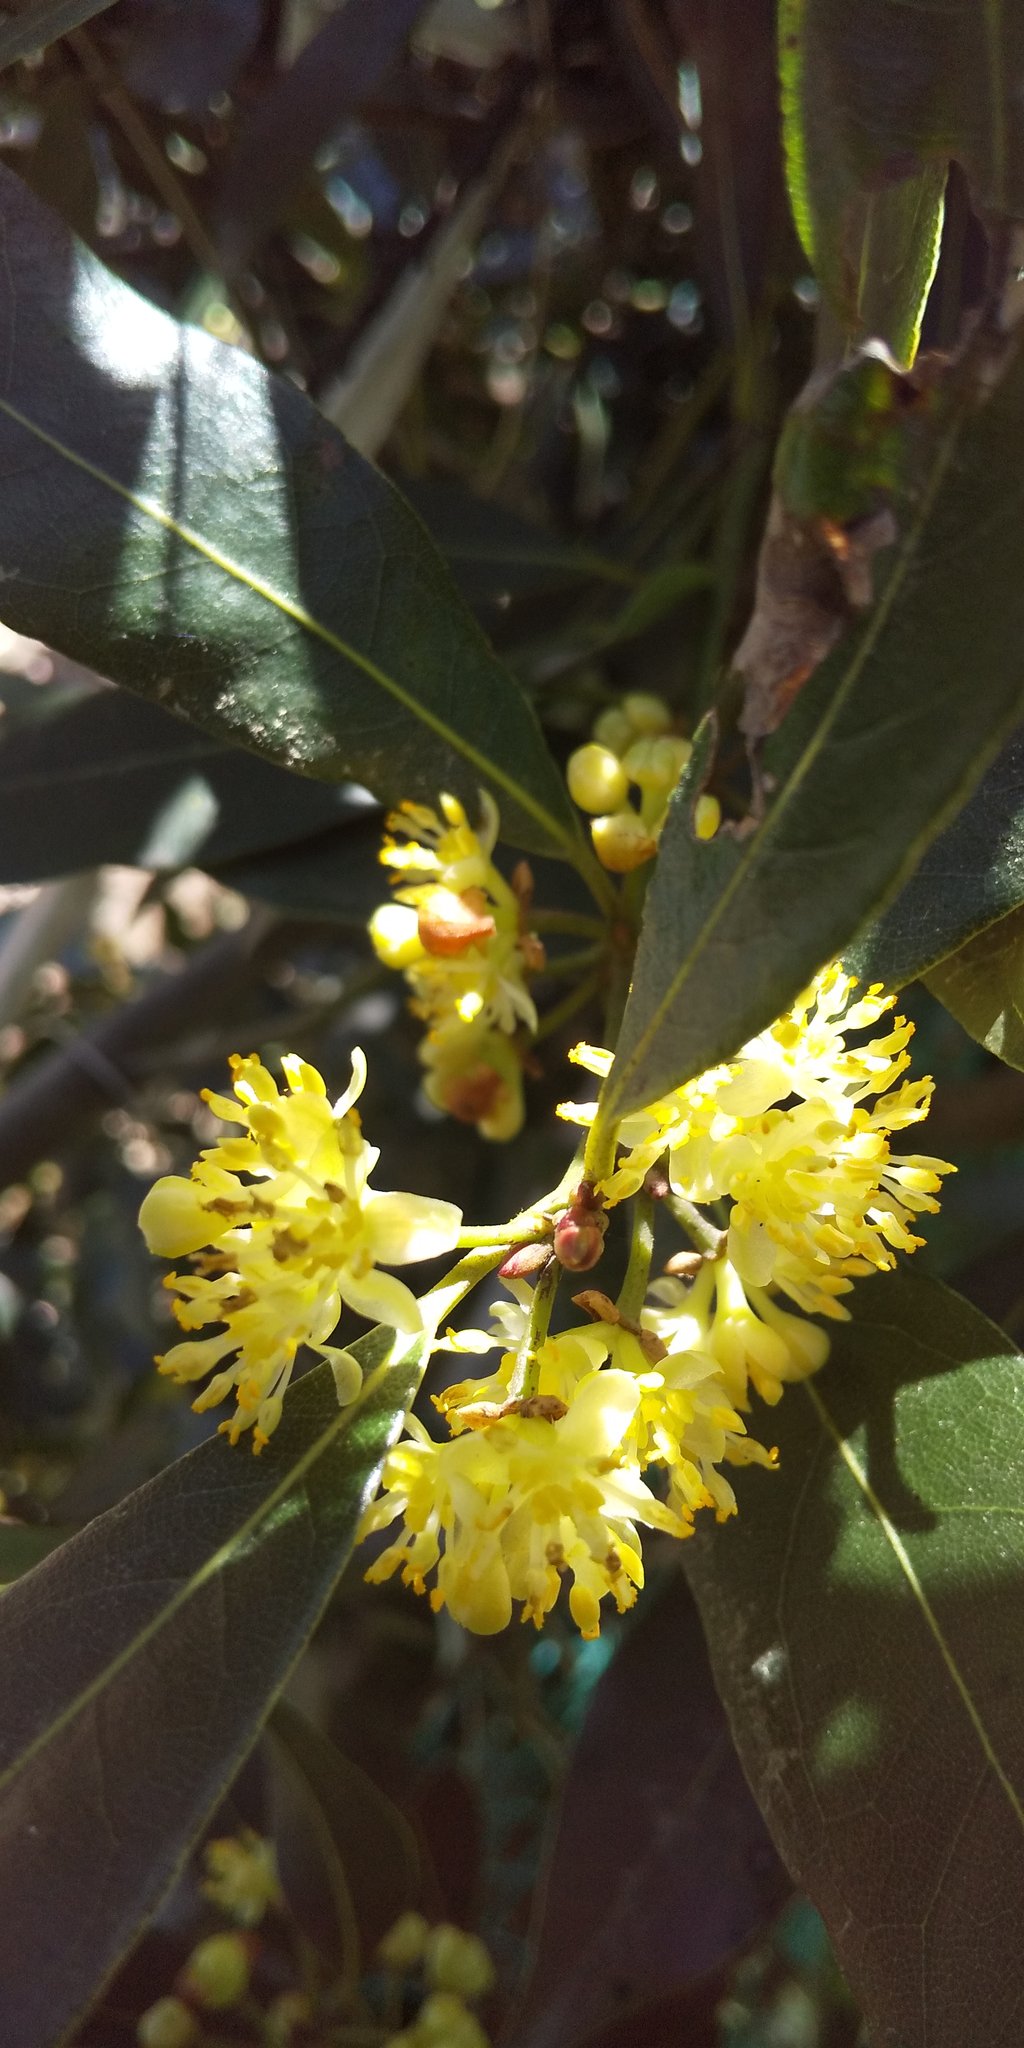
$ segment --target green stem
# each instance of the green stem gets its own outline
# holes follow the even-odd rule
[[[552,1258],[548,1267],[541,1272],[534,1287],[528,1325],[521,1342],[509,1386],[509,1398],[515,1400],[528,1398],[537,1391],[537,1353],[546,1339],[550,1323],[552,1310],[561,1275],[561,1269],[556,1259]]]
[[[562,977],[576,973],[581,970],[589,968],[602,958],[607,948],[607,942],[595,943],[566,954],[549,957],[542,971],[543,978]]]
[[[492,1247],[506,1247],[510,1244],[541,1240],[548,1227],[546,1218],[533,1212],[521,1214],[500,1225],[492,1224],[465,1227],[459,1234],[456,1247],[461,1250]]]
[[[630,1252],[626,1274],[617,1301],[617,1305],[623,1317],[630,1322],[638,1322],[645,1299],[654,1245],[654,1200],[645,1187],[636,1194],[632,1209],[632,1230]]]
[[[600,970],[595,970],[567,994],[541,1017],[534,1040],[535,1044],[550,1036],[589,1002],[599,989],[602,977]]]
[[[607,928],[605,921],[589,914],[545,908],[532,909],[529,918],[530,927],[539,934],[547,933],[601,939],[606,936]]]
[[[664,1198],[666,1206],[696,1249],[709,1259],[717,1259],[723,1255],[727,1233],[713,1225],[696,1206],[684,1198],[670,1191]]]
[[[420,1303],[425,1328],[436,1330],[445,1316],[490,1272],[507,1256],[508,1239],[498,1242],[492,1238],[484,1248],[471,1251],[422,1297]]]

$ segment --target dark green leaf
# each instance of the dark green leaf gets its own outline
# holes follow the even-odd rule
[[[47,720],[0,738],[0,880],[9,883],[36,881],[107,863],[135,864],[162,871],[190,864],[209,866],[310,837],[365,810],[339,787],[322,785],[280,769],[239,748],[220,747],[198,729],[148,703],[113,690],[94,693]]]
[[[925,976],[928,987],[974,1038],[1007,1064],[1024,1071],[1024,906],[986,928],[961,949],[945,959]]]
[[[3,1518],[0,1522],[0,1586],[5,1586],[23,1575],[70,1538],[70,1531],[50,1525],[37,1525],[17,1523]]]
[[[604,1104],[608,1122],[720,1060],[773,1018],[886,900],[965,798],[1024,704],[1024,356],[1016,355],[989,401],[979,402],[971,364],[942,398],[912,492],[898,501],[900,538],[877,557],[874,607],[819,668],[765,751],[775,788],[762,824],[740,841],[723,833],[705,844],[693,837],[690,813],[706,750],[698,747],[669,814],[648,899],[633,988]]]
[[[1017,2043],[1024,2004],[1024,1956],[1019,1937],[1019,1903],[1024,1885],[1024,1540],[1020,1480],[1024,1446],[1024,1358],[971,1306],[933,1281],[900,1272],[864,1283],[851,1299],[855,1321],[834,1328],[834,1358],[821,1378],[788,1391],[771,1417],[757,1414],[758,1433],[779,1444],[780,1471],[739,1474],[737,1519],[687,1545],[687,1563],[740,1754],[785,1861],[821,1910],[878,2047],[946,2048]]]
[[[674,1580],[638,1617],[597,1688],[571,1762],[554,1841],[546,1865],[532,1947],[533,1969],[512,2033],[519,2048],[560,2048],[585,2037],[613,2015],[639,2029],[642,2007],[703,1977],[763,1924],[789,1888],[739,1766],[711,1675],[693,1603],[682,1580]]]
[[[980,931],[1002,919],[1024,901],[1024,733],[1018,731],[1000,753],[950,827],[928,847],[914,874],[883,914],[845,951],[852,970],[867,982],[878,980],[895,989],[932,969]]]
[[[36,0],[36,4],[23,6],[0,26],[0,70],[41,49],[102,13],[112,4],[112,0]]]
[[[400,1366],[387,1364],[391,1332],[373,1331],[355,1347],[368,1377],[359,1404],[339,1412],[330,1367],[318,1367],[295,1386],[271,1444],[259,1460],[216,1436],[89,1526],[0,1597],[0,1913],[8,1962],[0,2011],[1,2048],[54,2048],[130,1946],[229,1782],[318,1620],[351,1548],[357,1521],[417,1379],[408,1344]]]
[[[279,1701],[268,1724],[318,1821],[318,1833],[339,1862],[362,1944],[364,1962],[368,1963],[378,1942],[402,1912],[422,1906],[422,1876],[418,1843],[409,1823],[369,1776],[287,1701]]]
[[[1020,217],[1024,210],[1024,128],[1017,86],[1024,67],[1024,14],[1008,0],[923,0],[909,7],[903,0],[782,0],[779,28],[785,139],[790,196],[801,237],[833,306],[852,334],[881,333],[903,360],[911,360],[937,250],[946,169],[952,157],[963,163],[980,213]]]
[[[389,893],[378,858],[381,842],[381,814],[363,812],[346,824],[263,853],[209,866],[217,879],[229,887],[295,917],[334,921],[342,925],[364,928],[373,912]]]
[[[295,388],[268,375],[251,357],[170,319],[106,272],[6,169],[0,173],[8,304],[7,373],[0,408],[0,461],[17,487],[6,492],[0,523],[5,618],[214,733],[325,782],[355,777],[387,801],[453,790],[475,812],[481,783],[496,795],[507,837],[533,849],[577,852],[583,843],[563,786],[524,695],[487,646],[417,518],[377,470],[354,452]]]

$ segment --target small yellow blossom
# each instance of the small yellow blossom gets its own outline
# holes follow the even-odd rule
[[[200,1155],[188,1179],[170,1175],[156,1182],[141,1205],[140,1225],[152,1252],[172,1258],[194,1255],[197,1272],[169,1274],[176,1319],[187,1333],[220,1324],[212,1334],[186,1337],[157,1361],[160,1370],[183,1385],[215,1374],[193,1405],[204,1411],[236,1393],[236,1413],[222,1426],[233,1443],[252,1426],[254,1450],[261,1449],[277,1425],[299,1348],[306,1345],[332,1364],[340,1400],[353,1399],[361,1382],[355,1359],[328,1343],[345,1302],[365,1318],[408,1333],[423,1327],[419,1305],[410,1288],[377,1265],[403,1265],[451,1250],[458,1238],[462,1212],[452,1204],[423,1196],[372,1190],[368,1181],[379,1155],[363,1138],[355,1104],[365,1084],[365,1059],[355,1050],[351,1085],[333,1106],[319,1072],[294,1054],[282,1058],[287,1091],[283,1094],[256,1055],[231,1059],[235,1100],[208,1092],[205,1099],[221,1118],[243,1125],[243,1135],[227,1135]]]
[[[519,1411],[495,1419],[485,1416],[445,1442],[434,1442],[415,1417],[385,1463],[382,1496],[364,1515],[360,1535],[370,1535],[401,1519],[404,1528],[368,1569],[367,1578],[379,1583],[400,1569],[405,1583],[424,1593],[428,1575],[437,1574],[431,1602],[477,1633],[492,1634],[507,1626],[516,1601],[538,1628],[557,1599],[563,1575],[571,1577],[570,1611],[586,1638],[599,1634],[601,1600],[612,1598],[620,1612],[632,1605],[644,1576],[637,1523],[682,1536],[687,1526],[646,1488],[629,1441],[643,1391],[631,1373],[607,1369],[585,1373],[561,1414],[558,1400],[543,1414],[528,1400]]]
[[[692,1202],[731,1201],[727,1255],[745,1288],[779,1288],[807,1312],[837,1318],[848,1314],[840,1299],[859,1276],[894,1266],[896,1251],[912,1252],[922,1241],[913,1228],[919,1214],[937,1210],[941,1176],[953,1170],[946,1162],[925,1156],[891,1154],[889,1135],[925,1117],[933,1090],[931,1080],[903,1081],[913,1025],[898,1017],[884,1034],[851,1047],[847,1034],[869,1028],[894,1006],[877,986],[854,1001],[855,984],[838,964],[824,970],[792,1010],[742,1048],[734,1061],[711,1070],[624,1120],[619,1131],[624,1154],[600,1191],[610,1205],[637,1191],[650,1168],[666,1156],[673,1191]],[[576,1048],[575,1060],[602,1077],[610,1069],[611,1053],[585,1046]],[[559,1112],[584,1125],[592,1119],[594,1105],[563,1104]]]
[[[203,1853],[207,1871],[200,1887],[208,1900],[241,1926],[256,1927],[269,1907],[279,1905],[282,1897],[273,1843],[247,1827],[238,1836],[219,1838],[208,1842]]]
[[[486,1137],[503,1140],[516,1134],[523,1120],[521,1037],[535,1033],[538,1017],[526,983],[543,963],[543,949],[527,926],[532,884],[525,862],[508,883],[491,860],[500,822],[492,798],[481,792],[481,827],[473,829],[461,804],[449,794],[440,797],[440,812],[409,802],[388,820],[390,833],[380,857],[398,884],[394,901],[379,907],[370,922],[370,936],[380,959],[407,975],[412,1011],[427,1027],[421,1050],[427,1096],[439,1107],[478,1126]]]
[[[671,795],[692,752],[691,742],[671,731],[672,713],[662,699],[646,693],[632,693],[598,716],[591,741],[574,750],[567,765],[567,782],[572,799],[591,816],[591,837],[599,861],[611,872],[627,874],[647,863],[655,855]],[[635,804],[630,789],[639,793]]]

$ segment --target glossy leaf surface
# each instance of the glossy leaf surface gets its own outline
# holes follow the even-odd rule
[[[852,1300],[856,1320],[835,1330],[832,1361],[818,1380],[787,1390],[777,1410],[754,1417],[760,1434],[779,1445],[780,1471],[738,1475],[739,1516],[723,1528],[697,1534],[686,1560],[741,1757],[786,1863],[826,1918],[842,1966],[881,2048],[960,2048],[967,2039],[1006,2046],[1019,2038],[1024,1994],[1018,1906],[1024,1879],[1024,1592],[1020,1476],[1024,1445],[1024,1359],[1000,1332],[960,1298],[925,1277],[898,1272],[861,1285]]]
[[[1024,1071],[1024,908],[1019,908],[990,926],[926,974],[927,986],[971,1035],[1005,1063]]]
[[[352,1547],[357,1521],[416,1380],[411,1365],[387,1365],[391,1332],[375,1331],[354,1346],[368,1375],[358,1405],[339,1412],[329,1366],[318,1367],[295,1387],[271,1444],[259,1460],[216,1436],[133,1494],[7,1590],[0,1602],[0,1899],[6,1954],[19,1957],[0,2004],[1,2048],[55,2048],[128,1949],[233,1775],[317,1621]]]
[[[964,165],[980,213],[1019,217],[1024,210],[1024,136],[1016,87],[1024,64],[1024,18],[1010,0],[926,0],[909,7],[900,0],[782,0],[779,31],[787,174],[797,227],[826,292],[850,333],[881,334],[901,359],[911,361],[937,250],[946,169],[952,157]]]
[[[5,619],[224,738],[323,781],[360,780],[388,802],[453,790],[475,811],[481,784],[496,795],[507,838],[540,851],[580,844],[568,798],[526,698],[489,649],[417,518],[375,468],[356,454],[295,388],[268,375],[253,359],[169,318],[110,275],[6,169],[0,188],[6,256],[6,378],[0,404],[0,459],[11,482],[0,517]]]
[[[519,2048],[565,2048],[614,2018],[625,2028],[641,2026],[650,2000],[670,1997],[708,1973],[766,1921],[789,1887],[739,1765],[710,1671],[693,1602],[682,1580],[673,1580],[636,1619],[595,1693],[570,1764],[537,1916],[532,1974],[512,2034]]]
[[[764,752],[774,787],[763,822],[746,837],[696,841],[690,820],[705,753],[698,746],[669,813],[648,898],[633,987],[604,1104],[610,1120],[725,1058],[773,1019],[890,895],[967,796],[1024,704],[1024,363],[1018,354],[989,402],[979,404],[966,371],[933,418],[913,493],[899,502],[899,540],[877,557],[875,604],[861,625],[822,663]]]
[[[867,981],[879,980],[893,989],[929,971],[978,933],[1008,916],[1024,899],[1024,733],[1017,732],[1004,747],[950,827],[928,847],[914,874],[879,919],[857,938],[847,954],[854,972]]]

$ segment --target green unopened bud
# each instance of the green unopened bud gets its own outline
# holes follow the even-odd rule
[[[205,2009],[222,2010],[231,2008],[244,1997],[249,1985],[250,1963],[248,1944],[239,1934],[225,1933],[211,1936],[198,1944],[188,1959],[180,1981],[183,1990]]]
[[[721,807],[717,798],[709,794],[702,794],[697,800],[694,809],[694,829],[696,837],[700,840],[709,841],[716,835],[721,821]]]
[[[670,729],[672,721],[671,711],[663,699],[653,694],[634,692],[626,695],[622,701],[622,710],[631,725],[634,735],[655,736],[665,733]]]
[[[424,1961],[427,1982],[436,1990],[456,1993],[469,2000],[480,1998],[490,1989],[494,1981],[494,1969],[484,1943],[477,1937],[447,1923],[442,1923],[431,1930],[427,1940]]]
[[[157,2001],[142,2014],[136,2025],[136,2040],[139,2048],[186,2048],[197,2039],[197,2024],[191,2009],[179,1998],[168,1996]]]
[[[397,1971],[405,1971],[414,1968],[423,1958],[430,1930],[429,1924],[422,1914],[408,1910],[398,1918],[380,1941],[376,1952],[378,1961],[386,1968]]]
[[[592,742],[575,750],[567,764],[567,783],[572,800],[587,813],[596,814],[617,810],[626,803],[628,795],[628,781],[622,765],[614,752],[605,746]]]
[[[592,841],[599,860],[604,867],[614,873],[630,873],[652,858],[657,849],[657,842],[639,815],[629,807],[610,815],[594,818],[591,827]]]
[[[633,743],[623,758],[622,767],[629,780],[643,790],[667,795],[674,787],[692,752],[691,742],[681,737],[669,734],[658,737],[642,737]]]
[[[415,2023],[414,2040],[424,2048],[489,2048],[488,2037],[457,1994],[438,1991],[426,1998]]]
[[[593,739],[616,755],[621,757],[636,735],[634,729],[622,708],[616,705],[608,708],[599,715],[593,726]]]

